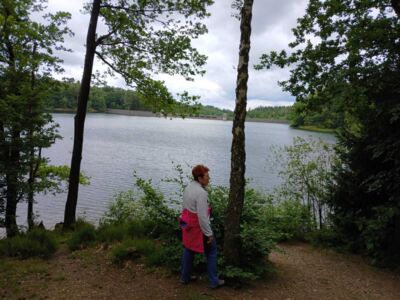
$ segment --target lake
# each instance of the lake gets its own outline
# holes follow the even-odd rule
[[[77,213],[90,221],[97,222],[107,208],[115,193],[133,188],[133,172],[145,179],[152,179],[155,184],[164,178],[177,176],[172,163],[181,164],[189,175],[191,170],[187,165],[205,164],[210,167],[211,185],[229,185],[231,134],[232,122],[215,120],[140,117],[105,114],[88,114],[86,120],[81,170],[90,178],[91,185],[87,186],[80,186]],[[247,159],[246,166],[246,177],[250,179],[250,185],[261,191],[267,191],[281,182],[276,172],[267,165],[268,148],[272,145],[290,145],[295,136],[308,136],[319,137],[328,142],[334,142],[335,138],[330,134],[308,132],[294,129],[284,124],[247,122],[245,130]],[[59,131],[63,138],[57,141],[51,148],[43,150],[43,155],[50,158],[51,164],[57,165],[70,164],[73,141],[74,114],[54,114],[54,119],[60,126]],[[39,220],[43,220],[45,226],[50,227],[63,220],[66,194],[55,195],[37,195],[34,208]],[[26,204],[20,203],[18,209],[18,224],[24,224],[26,216]],[[166,194],[172,194],[177,187],[163,182],[159,188]]]

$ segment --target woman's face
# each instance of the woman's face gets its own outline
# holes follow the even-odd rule
[[[206,187],[209,183],[210,177],[208,172],[206,172],[203,176],[199,177],[198,178],[199,183],[204,187]]]

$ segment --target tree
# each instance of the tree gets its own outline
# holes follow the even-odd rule
[[[343,1],[332,0],[326,1],[310,0],[306,15],[298,20],[298,25],[293,30],[296,40],[288,45],[294,50],[289,54],[283,50],[279,54],[275,51],[261,56],[260,64],[256,68],[270,68],[274,65],[281,67],[292,66],[290,79],[280,83],[284,90],[291,92],[296,97],[296,101],[305,103],[308,111],[318,111],[323,107],[327,107],[343,115],[343,127],[356,129],[366,110],[374,108],[377,99],[384,97],[388,90],[394,90],[398,89],[399,78],[400,44],[397,40],[399,29],[398,18],[391,8],[398,9],[398,0],[376,1],[372,0],[364,1],[349,0]]]
[[[372,0],[360,1],[351,0],[341,1],[332,0],[326,1],[310,0],[306,15],[298,21],[298,25],[293,31],[296,37],[295,41],[289,45],[294,51],[288,55],[284,50],[279,54],[273,52],[263,55],[259,67],[284,66],[294,66],[289,80],[281,83],[284,88],[296,96],[296,100],[305,103],[308,109],[319,107],[335,107],[343,115],[343,125],[339,127],[338,140],[341,147],[336,149],[342,161],[335,171],[335,180],[328,203],[333,212],[333,225],[339,241],[349,249],[367,254],[378,260],[400,261],[400,203],[399,192],[400,180],[399,176],[400,164],[397,153],[400,153],[399,135],[400,85],[400,1],[394,0],[376,1]]]
[[[333,183],[332,169],[340,163],[333,150],[333,145],[324,143],[321,139],[317,139],[297,137],[293,139],[293,144],[289,146],[275,147],[271,147],[271,155],[269,158],[274,169],[279,171],[279,175],[283,181],[281,185],[277,190],[277,194],[287,200],[301,203],[306,207],[312,216],[315,224],[321,229],[325,224],[329,212],[327,204],[327,200],[330,194],[330,187],[336,183]]]
[[[36,166],[41,158],[37,155],[41,148],[49,147],[54,141],[57,135],[50,115],[44,113],[44,96],[50,87],[48,78],[51,73],[63,71],[58,64],[62,61],[53,55],[53,49],[68,50],[62,46],[64,35],[71,33],[65,25],[70,16],[66,13],[47,14],[43,16],[44,23],[33,22],[30,18],[32,12],[38,13],[43,11],[45,1],[25,0],[12,1],[6,0],[0,3],[0,99],[0,177],[3,184],[1,193],[5,199],[5,226],[7,230],[7,236],[15,235],[18,231],[16,220],[16,212],[17,204],[24,196],[33,201],[30,195],[34,185],[33,179]]]
[[[208,16],[206,8],[214,2],[210,0],[185,1],[181,0],[124,1],[120,0],[94,0],[92,4],[86,7],[91,16],[87,36],[85,62],[78,99],[78,106],[75,119],[74,143],[71,164],[71,171],[69,179],[69,186],[64,218],[64,227],[70,227],[75,221],[80,165],[82,157],[82,150],[85,118],[92,74],[93,64],[95,56],[109,68],[109,72],[120,74],[125,80],[128,85],[134,86],[139,94],[143,95],[146,100],[157,102],[157,109],[166,113],[170,112],[174,99],[162,82],[150,79],[152,72],[161,72],[169,74],[179,74],[188,79],[197,74],[202,74],[201,66],[205,63],[206,57],[198,53],[191,45],[191,39],[205,33],[207,28],[198,21]],[[97,36],[97,25],[99,17],[103,20],[108,32],[101,36]]]
[[[240,246],[241,242],[240,235],[240,220],[243,208],[245,187],[245,161],[246,157],[245,148],[245,133],[244,128],[246,115],[247,95],[248,67],[250,47],[251,25],[253,0],[245,0],[241,8],[240,19],[241,20],[240,27],[241,34],[239,50],[239,59],[237,76],[236,95],[236,102],[234,114],[232,133],[233,137],[231,149],[231,169],[229,199],[225,221],[224,256],[227,264],[235,266],[240,265]]]

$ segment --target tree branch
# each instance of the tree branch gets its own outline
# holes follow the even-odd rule
[[[127,12],[143,13],[144,12],[178,12],[178,10],[176,9],[164,9],[160,10],[156,9],[133,9],[120,5],[113,5],[106,4],[99,6],[102,8],[112,9],[123,10]]]
[[[104,63],[111,69],[115,72],[122,75],[123,76],[127,78],[129,78],[130,77],[128,73],[123,71],[123,70],[118,69],[114,66],[108,61],[107,61],[101,53],[97,51],[95,51],[95,53],[100,59],[103,63]]]
[[[117,29],[115,29],[110,32],[104,35],[99,37],[96,41],[95,44],[96,42],[96,46],[100,45],[102,42],[103,41],[111,36],[116,33]]]
[[[135,46],[128,42],[122,41],[113,41],[115,42],[103,43],[100,45],[105,46],[114,46],[121,45],[128,46],[136,51],[141,52],[146,52],[146,50],[141,48],[139,48]]]
[[[391,4],[396,13],[399,19],[400,17],[400,0],[391,0]]]

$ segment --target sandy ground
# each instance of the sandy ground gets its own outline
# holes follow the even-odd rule
[[[101,249],[90,249],[71,253],[66,250],[59,251],[54,258],[47,261],[35,262],[23,262],[32,266],[24,266],[25,274],[11,275],[7,272],[0,273],[0,299],[162,299],[350,299],[400,299],[400,275],[371,267],[364,262],[360,257],[340,254],[325,250],[315,249],[306,244],[286,244],[281,246],[283,251],[272,253],[270,259],[276,266],[278,273],[273,279],[258,281],[247,287],[239,289],[225,287],[215,290],[207,289],[207,279],[203,278],[188,285],[181,285],[176,276],[159,269],[148,269],[138,262],[128,262],[122,268],[112,265],[108,256],[108,252]],[[2,270],[10,270],[3,268],[15,267],[15,261],[1,261]]]

